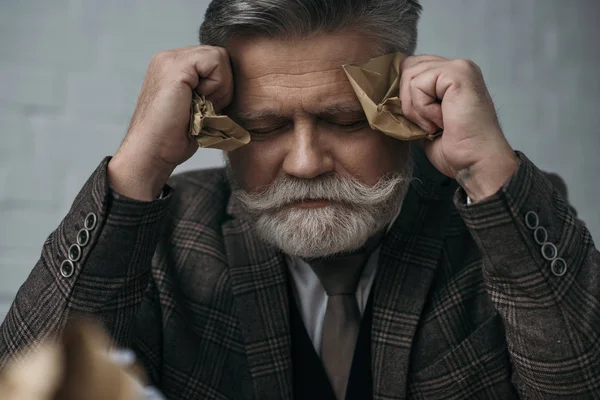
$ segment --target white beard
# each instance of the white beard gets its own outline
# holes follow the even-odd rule
[[[255,230],[262,240],[280,249],[286,254],[306,258],[318,258],[355,250],[363,246],[370,237],[384,229],[398,213],[409,186],[412,174],[412,160],[407,159],[405,170],[384,176],[376,185],[371,187],[354,180],[333,175],[324,176],[308,180],[289,176],[278,180],[261,193],[249,193],[239,188],[234,189],[234,196],[238,198],[245,207],[255,224]],[[310,199],[327,200],[330,204],[324,207],[310,208],[298,208],[291,204]],[[230,179],[233,173],[229,170]]]
[[[333,204],[325,207],[304,209],[292,208],[277,211],[273,213],[260,215],[256,221],[255,229],[263,240],[279,248],[286,254],[306,258],[315,258],[328,256],[339,253],[355,250],[363,246],[369,237],[382,230],[392,218],[397,207],[388,209],[383,212],[368,212],[362,208],[358,210],[341,204]]]

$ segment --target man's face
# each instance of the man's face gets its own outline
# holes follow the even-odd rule
[[[251,143],[229,154],[230,171],[245,200],[254,195],[257,219],[266,218],[259,230],[278,231],[277,236],[282,236],[282,231],[293,228],[297,231],[287,239],[267,239],[286,251],[303,257],[320,256],[361,246],[366,238],[387,223],[396,209],[388,210],[390,201],[399,204],[406,188],[406,181],[396,182],[392,190],[381,188],[379,195],[389,198],[372,198],[369,188],[382,186],[382,178],[394,173],[409,174],[409,145],[371,129],[341,65],[374,57],[373,41],[366,36],[349,32],[344,34],[316,36],[312,38],[294,40],[259,38],[233,40],[228,47],[232,60],[235,82],[235,98],[227,113],[251,133]],[[314,234],[330,236],[355,236],[344,243],[326,244],[319,250],[316,242],[301,249],[279,241],[310,241]],[[356,221],[370,212],[365,207],[376,207],[363,229],[347,227],[335,228],[347,220],[354,226]],[[265,197],[269,189],[272,202],[273,209],[260,206],[269,203]],[[351,182],[354,188],[348,190],[340,182]],[[318,219],[329,219],[328,223],[320,223]],[[290,191],[301,194],[297,198]],[[367,196],[360,201],[361,193]],[[328,192],[337,192],[330,197]]]

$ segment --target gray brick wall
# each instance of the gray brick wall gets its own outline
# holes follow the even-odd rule
[[[103,157],[114,152],[122,139],[151,55],[160,50],[196,44],[197,27],[202,19],[207,1],[167,0],[0,0],[0,321],[17,290],[37,260],[43,240],[57,225],[84,181]],[[569,184],[572,201],[596,237],[600,237],[600,216],[595,207],[599,198],[600,144],[598,108],[600,91],[599,3],[595,0],[422,0],[425,9],[422,21],[419,52],[474,59],[481,65],[496,102],[505,131],[514,147],[522,150],[542,168],[560,173]],[[200,151],[183,169],[221,165],[220,152]]]

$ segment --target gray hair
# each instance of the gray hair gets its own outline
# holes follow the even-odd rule
[[[410,56],[415,52],[417,37],[417,25],[421,10],[418,0],[213,0],[208,7],[199,34],[201,44],[226,47],[229,40],[236,35],[286,38],[309,37],[316,34],[333,33],[348,29],[355,30],[373,36],[381,52],[401,51]]]

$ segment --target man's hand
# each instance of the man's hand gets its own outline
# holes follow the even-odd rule
[[[196,142],[187,135],[190,116],[192,90],[204,95],[214,103],[216,111],[222,109],[231,101],[233,92],[233,78],[228,54],[224,48],[206,46],[195,46],[158,53],[153,57],[147,72],[127,134],[119,149],[108,165],[109,184],[119,193],[139,200],[151,200],[156,198],[174,169],[193,155],[198,148]]]
[[[474,202],[495,194],[513,173],[517,166],[517,158],[504,136],[498,122],[494,106],[478,66],[469,60],[450,60],[435,56],[413,56],[405,59],[401,67],[400,93],[404,115],[430,133],[443,129],[443,135],[434,141],[425,143],[425,150],[432,164],[442,173],[457,180]]]

